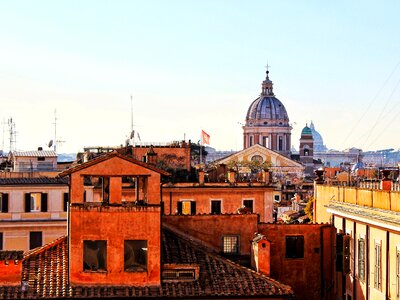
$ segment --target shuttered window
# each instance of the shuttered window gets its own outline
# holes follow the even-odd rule
[[[365,240],[362,238],[361,237],[358,241],[358,276],[359,280],[364,281],[365,279]]]
[[[382,286],[382,276],[381,259],[382,261],[381,245],[377,243],[375,245],[375,249],[374,272],[374,287],[379,290],[381,290]]]
[[[48,210],[48,194],[46,193],[26,193],[25,196],[25,202],[24,204],[25,208],[25,212],[47,212]]]

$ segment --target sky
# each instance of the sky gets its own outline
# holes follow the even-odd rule
[[[233,0],[177,1],[0,1],[0,111],[1,131],[0,146],[6,151],[10,149],[8,119],[15,121],[17,150],[33,150],[40,146],[46,149],[50,140],[55,139],[55,115],[57,126],[58,153],[75,153],[87,146],[117,146],[125,143],[131,132],[131,104],[135,132],[139,132],[142,143],[158,143],[187,139],[197,143],[202,129],[210,135],[210,145],[218,150],[241,150],[243,146],[242,129],[248,107],[260,94],[266,64],[270,65],[270,78],[274,83],[274,94],[286,107],[292,127],[292,145],[298,148],[301,129],[312,120],[328,148],[342,150],[353,146],[366,150],[399,149],[400,86],[400,1],[237,1]]]

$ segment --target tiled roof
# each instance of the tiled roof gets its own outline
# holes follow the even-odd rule
[[[57,153],[55,151],[47,150],[41,150],[39,151],[20,151],[14,152],[11,154],[15,157],[57,157]]]
[[[0,186],[15,185],[66,185],[68,184],[68,180],[67,178],[63,178],[41,177],[33,178],[25,177],[22,177],[18,178],[0,178]]]
[[[66,297],[83,298],[98,298],[109,297],[113,298],[126,297],[177,298],[223,298],[227,299],[232,297],[253,298],[294,298],[291,288],[259,273],[239,265],[210,251],[206,247],[184,238],[169,230],[163,228],[162,235],[162,264],[192,264],[200,266],[200,274],[197,280],[190,281],[162,282],[161,286],[85,286],[69,288],[67,283],[68,273],[68,251],[67,238],[63,237],[47,245],[24,254],[22,281],[27,283],[27,290],[21,293],[21,288],[9,287],[0,287],[0,298],[4,299],[29,298],[62,298]]]

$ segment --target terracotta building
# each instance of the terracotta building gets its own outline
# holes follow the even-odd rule
[[[92,298],[109,297],[113,298],[126,297],[210,298],[227,299],[234,298],[285,299],[294,297],[292,290],[286,285],[234,263],[220,255],[225,251],[231,252],[240,247],[228,233],[222,244],[222,251],[217,251],[199,239],[190,237],[170,224],[162,225],[161,213],[160,178],[169,174],[140,161],[113,152],[101,156],[63,172],[60,176],[69,176],[70,192],[68,235],[44,246],[25,253],[22,258],[13,252],[8,254],[15,258],[13,264],[23,267],[15,268],[9,263],[5,264],[6,272],[0,272],[0,281],[4,283],[0,290],[0,298],[24,298],[87,297]],[[86,201],[85,192],[87,184],[93,186],[93,202]],[[257,218],[257,215],[237,215],[243,218]]]

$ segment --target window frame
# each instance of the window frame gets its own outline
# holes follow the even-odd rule
[[[210,214],[212,214],[217,215],[222,214],[222,200],[220,199],[211,199],[210,202]],[[219,203],[219,212],[213,212],[213,203]]]
[[[358,240],[358,244],[357,259],[357,265],[358,263],[357,271],[358,279],[363,282],[365,281],[365,254],[366,246],[365,239],[364,237],[360,237]]]
[[[182,199],[177,202],[177,214],[180,215],[195,215],[196,213],[196,201],[192,199]],[[190,207],[190,213],[184,213],[184,203],[189,203]]]
[[[43,232],[41,231],[30,231],[29,234],[29,250],[36,249],[34,248],[42,247],[43,245]],[[36,246],[36,242],[33,241],[35,234],[38,239],[39,239],[40,243],[38,242]]]
[[[251,210],[250,208],[251,213],[254,213],[254,201],[255,203],[254,199],[242,199],[242,205],[247,208],[249,208],[246,204],[245,206],[245,202],[251,201],[252,205],[251,203]]]
[[[82,243],[82,253],[83,257],[82,264],[82,268],[83,272],[88,273],[103,273],[107,272],[107,240],[83,240]],[[93,270],[93,268],[85,268],[85,264],[88,265],[87,261],[85,258],[86,251],[86,247],[90,248],[91,250],[96,251],[96,249],[91,249],[94,245],[95,242],[99,248],[98,247],[97,257],[99,266],[97,269]],[[100,259],[102,259],[104,264],[104,267],[100,265]],[[89,246],[85,246],[86,243]]]
[[[8,213],[9,211],[9,195],[10,194],[1,192],[0,195],[0,213]]]
[[[286,235],[285,238],[285,258],[288,259],[304,259],[304,253],[305,255],[304,246],[305,244],[304,235]],[[291,240],[292,240],[294,239],[296,240],[295,244],[296,249],[289,248],[289,246],[291,246],[292,241],[289,244],[288,241]],[[297,245],[297,240],[301,241],[301,245],[302,247],[301,252],[297,254],[298,249],[296,248],[300,246]]]
[[[380,242],[375,242],[374,253],[374,288],[380,291],[382,290],[382,246]]]
[[[124,240],[124,272],[133,273],[147,272],[148,270],[148,256],[149,258],[148,251],[148,240]],[[134,246],[137,247],[141,247],[143,251],[144,246],[146,250],[144,250],[145,255],[144,259],[146,264],[142,264],[135,268],[132,266],[127,266],[126,261],[127,248],[127,244],[131,244],[136,243],[140,244],[141,243],[145,243],[145,245],[139,246],[141,245]],[[138,256],[134,251],[133,256],[134,258]],[[135,251],[138,249],[131,249]]]
[[[236,255],[240,254],[240,235],[223,235],[222,238],[222,253],[226,255]],[[230,242],[227,245],[228,240],[234,239],[233,238],[237,239],[236,240],[235,246],[234,244]],[[227,251],[232,248],[232,246],[235,247],[236,251]]]

